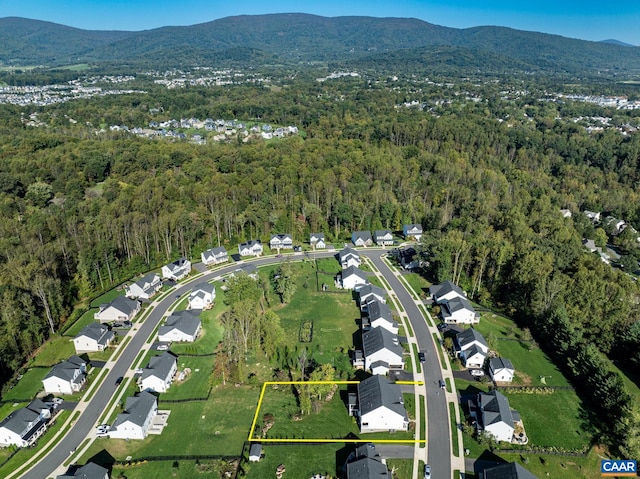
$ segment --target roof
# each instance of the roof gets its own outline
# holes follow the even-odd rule
[[[288,240],[292,240],[292,236],[290,234],[284,233],[285,234],[282,233],[278,234],[272,234],[270,238],[270,241],[274,241],[272,240],[277,239],[280,241]]]
[[[325,237],[324,233],[311,233],[310,236],[310,238],[313,238],[317,240],[324,240],[325,238]]]
[[[392,478],[385,464],[375,459],[367,457],[364,457],[353,462],[347,464],[346,468],[347,472],[347,479],[375,479]]]
[[[252,456],[260,456],[262,452],[262,445],[258,443],[252,443],[250,448],[249,455]]]
[[[69,359],[55,365],[54,365],[50,371],[43,379],[47,379],[51,377],[56,377],[65,380],[70,381],[74,379],[75,372],[80,369],[86,365],[85,361],[78,356],[73,354]]]
[[[489,363],[490,369],[495,371],[501,369],[508,369],[514,371],[516,371],[511,361],[508,359],[500,357],[490,358]]]
[[[372,322],[378,319],[383,319],[390,323],[394,324],[392,313],[390,307],[386,304],[376,300],[368,303],[368,312],[369,320]]]
[[[147,366],[143,370],[141,380],[151,377],[156,377],[165,380],[169,375],[177,361],[177,357],[167,351],[160,355],[151,357]]]
[[[383,406],[406,418],[407,414],[403,403],[401,390],[399,386],[389,381],[389,379],[379,375],[374,375],[362,381],[358,385],[358,395],[360,415],[364,415],[377,409]]]
[[[207,282],[203,282],[194,286],[191,293],[192,294],[200,292],[207,293],[212,295],[215,291],[215,286],[212,284]]]
[[[207,250],[202,253],[207,257],[214,257],[226,255],[228,254],[226,249],[222,246],[218,246]]]
[[[172,271],[180,270],[186,267],[189,263],[189,262],[186,257],[181,257],[175,261],[168,264],[166,266]]]
[[[175,311],[165,320],[165,324],[158,328],[158,335],[162,336],[176,329],[188,335],[194,335],[197,331],[201,324],[200,318],[189,310],[182,311]]]
[[[464,291],[457,285],[451,281],[448,280],[440,284],[430,286],[429,289],[430,294],[437,298],[439,298],[451,292],[454,292],[463,297],[465,296]]]
[[[144,289],[145,284],[150,284],[160,280],[160,278],[158,274],[151,272],[145,275],[133,284],[137,284],[140,288]]]
[[[83,337],[87,337],[101,343],[105,343],[114,336],[114,333],[105,326],[99,323],[90,323],[82,329],[76,337],[76,338]]]
[[[338,253],[338,257],[341,262],[342,262],[343,258],[347,258],[351,256],[355,257],[359,259],[361,257],[360,256],[357,251],[354,250],[349,247],[346,247]]]
[[[473,328],[469,328],[461,332],[456,335],[456,340],[461,349],[464,350],[468,348],[472,343],[477,342],[483,345],[488,349],[488,345],[483,335]]]
[[[367,279],[366,275],[365,274],[362,270],[355,266],[350,266],[348,267],[342,271],[342,278],[343,280],[348,277],[354,275],[366,281]]]
[[[401,357],[403,354],[403,349],[399,344],[397,336],[384,328],[374,328],[367,331],[363,332],[362,336],[363,346],[363,350],[365,357],[367,357],[375,353],[384,349],[388,350]]]
[[[515,462],[511,463],[507,463],[484,469],[482,472],[480,477],[486,479],[536,479],[538,478],[519,464]]]
[[[369,231],[356,231],[352,233],[352,240],[358,239],[362,239],[366,241],[367,239],[371,240],[372,239],[371,232]]]
[[[462,297],[456,297],[441,303],[441,306],[445,308],[450,314],[452,314],[458,311],[465,310],[475,312],[474,308],[468,300]]]
[[[368,285],[363,285],[358,288],[357,291],[359,295],[360,299],[365,298],[368,296],[375,295],[379,297],[386,297],[386,292],[383,288],[370,284],[366,284]]]
[[[17,434],[21,435],[27,428],[31,424],[39,419],[40,415],[39,413],[27,408],[22,408],[14,411],[0,422],[0,428],[5,428]]]
[[[113,425],[114,429],[125,422],[129,421],[139,426],[143,426],[151,410],[156,407],[157,401],[156,396],[148,392],[144,391],[133,397],[128,397],[126,400],[124,412],[118,415]]]
[[[137,300],[130,299],[124,296],[118,296],[110,302],[100,305],[100,312],[110,307],[112,307],[125,314],[129,316],[137,310],[139,306]]]
[[[377,237],[392,235],[392,232],[389,230],[375,230],[374,232],[374,236]]]
[[[260,245],[261,247],[261,241],[259,240],[249,240],[249,241],[241,243],[240,242],[239,249],[245,248],[252,248],[253,246]]]
[[[102,479],[109,473],[108,469],[91,462],[90,462],[76,469],[74,473],[68,473],[64,475],[58,476],[57,475],[57,479]]]
[[[414,230],[414,229],[419,231],[422,232],[423,230],[422,225],[420,224],[404,224],[403,227],[404,231]]]
[[[28,409],[39,414],[40,414],[42,410],[46,409],[50,411],[52,409],[40,399],[38,398],[37,398],[33,400],[25,407]]]
[[[493,390],[487,393],[479,393],[478,397],[479,397],[478,405],[482,414],[481,415],[481,421],[484,428],[490,425],[503,422],[513,427],[514,422],[508,400],[505,396],[496,390]]]

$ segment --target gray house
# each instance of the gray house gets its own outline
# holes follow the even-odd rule
[[[354,231],[351,236],[352,242],[355,246],[373,246],[373,241],[372,236],[370,231]]]
[[[362,332],[363,352],[365,360],[365,369],[369,370],[375,375],[386,375],[390,369],[402,369],[404,365],[403,350],[399,343],[397,335],[392,333],[383,327],[378,327]]]
[[[358,417],[361,433],[387,431],[404,431],[408,430],[409,421],[403,401],[400,387],[383,376],[372,376],[358,383]]]
[[[169,352],[166,352],[160,355],[151,357],[147,366],[143,369],[142,374],[139,380],[139,386],[141,391],[165,392],[170,386],[177,369],[177,357]]]
[[[223,246],[213,248],[209,249],[201,253],[201,259],[204,264],[208,266],[222,263],[227,262],[229,258],[227,250]]]
[[[125,404],[124,412],[119,414],[108,433],[110,438],[127,439],[144,439],[147,435],[152,424],[152,420],[158,412],[156,396],[148,392],[142,392],[134,397],[128,397]]]
[[[348,457],[346,465],[346,475],[347,479],[391,479],[391,474],[386,465],[385,461],[376,450],[374,444],[369,443],[358,446],[354,452]]]
[[[100,305],[99,311],[94,314],[94,319],[95,319],[101,322],[124,321],[131,321],[140,310],[140,304],[138,301],[122,296],[118,296],[110,302]]]
[[[83,466],[76,468],[74,467],[75,471],[71,472],[71,468],[66,474],[57,476],[57,479],[109,479],[109,473],[108,469],[91,462],[89,462]]]
[[[515,462],[511,463],[507,463],[487,468],[480,472],[479,479],[536,479],[538,478],[519,464]]]
[[[48,421],[51,416],[51,410],[41,400],[36,399],[26,407],[14,411],[8,416],[0,422],[0,447],[6,447],[13,445],[20,447],[26,447],[34,444],[39,437],[46,431],[46,426]]]

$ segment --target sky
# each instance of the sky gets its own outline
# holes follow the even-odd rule
[[[457,28],[491,25],[510,27],[515,29],[541,32],[594,41],[613,39],[640,46],[640,2],[622,2],[586,0],[536,0],[522,3],[515,0],[355,0],[294,1],[235,0],[0,0],[0,17],[16,16],[47,21],[89,30],[125,30],[136,31],[168,26],[192,25],[230,16],[276,13],[307,13],[330,17],[341,16],[403,17],[416,18],[439,25]]]

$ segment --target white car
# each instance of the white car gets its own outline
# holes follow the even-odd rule
[[[108,425],[99,425],[96,429],[96,437],[106,437],[110,428],[110,426]]]
[[[159,344],[156,349],[162,351],[167,351],[169,349],[169,345],[167,344]]]
[[[424,479],[431,479],[431,468],[429,464],[426,464],[424,467]]]
[[[472,369],[471,371],[470,369],[470,374],[475,377],[482,377],[484,376],[484,372],[482,370],[478,369]]]

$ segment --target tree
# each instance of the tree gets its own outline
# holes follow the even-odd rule
[[[287,262],[281,263],[274,272],[272,278],[274,289],[280,297],[283,304],[288,303],[291,299],[297,288],[295,278],[292,273],[291,266],[288,261]]]
[[[267,358],[272,359],[285,340],[286,334],[280,323],[280,319],[276,313],[271,310],[267,310],[260,320],[260,336],[262,349]]]

